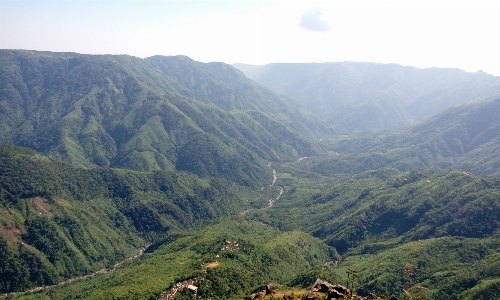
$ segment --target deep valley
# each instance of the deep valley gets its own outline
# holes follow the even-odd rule
[[[20,50],[0,50],[0,294],[11,299],[242,299],[264,289],[270,282],[282,291],[306,291],[318,278],[350,287],[354,295],[378,294],[381,299],[486,299],[500,299],[500,130],[500,78],[482,73],[469,73],[454,69],[425,69],[369,63],[281,64],[258,66],[197,62],[185,56],[155,56],[143,59],[125,55],[90,55]]]

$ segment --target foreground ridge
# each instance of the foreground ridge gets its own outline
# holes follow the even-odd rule
[[[353,294],[353,290],[339,284],[333,284],[318,278],[313,284],[310,289],[302,293],[286,292],[279,293],[275,285],[271,284],[268,284],[265,289],[259,292],[251,294],[251,296],[245,297],[244,300],[269,299],[278,299],[282,294],[282,299],[287,300],[291,300],[298,299],[305,300],[324,299],[328,300],[339,299],[362,300],[397,300],[399,299],[392,295],[388,297],[381,297],[371,293],[364,297]]]

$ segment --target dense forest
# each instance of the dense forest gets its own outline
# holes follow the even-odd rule
[[[143,173],[105,168],[83,169],[47,158],[31,150],[12,146],[0,146],[0,167],[1,171],[0,200],[2,207],[0,234],[2,262],[0,272],[2,292],[16,291],[36,286],[53,284],[63,279],[85,274],[107,267],[133,254],[142,246],[175,232],[194,228],[218,217],[237,214],[246,208],[265,206],[272,188],[262,191],[254,191],[221,178],[203,179],[189,173],[162,171]]]
[[[89,167],[95,166],[125,168],[141,171],[168,170],[188,171],[201,176],[223,176],[244,185],[257,187],[268,181],[267,161],[288,160],[323,151],[305,137],[327,130],[306,113],[293,108],[286,98],[261,87],[233,68],[220,63],[202,64],[185,57],[153,57],[145,60],[127,56],[96,56],[60,53],[0,50],[0,57],[0,142],[27,147],[78,166]]]
[[[279,289],[302,293],[318,278],[349,286],[356,295],[378,294],[382,299],[392,295],[400,299],[417,299],[404,291],[425,291],[422,299],[498,299],[500,295],[500,164],[497,152],[499,140],[500,79],[490,75],[468,73],[452,69],[418,69],[400,66],[358,63],[265,65],[261,66],[236,65],[241,71],[224,63],[201,63],[184,56],[139,58],[123,55],[88,55],[0,49],[0,293],[15,299],[243,299],[273,283]],[[356,273],[356,283],[347,275]],[[186,286],[196,287],[196,296]]]

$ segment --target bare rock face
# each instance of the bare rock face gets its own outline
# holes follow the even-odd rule
[[[187,286],[187,289],[191,291],[193,294],[197,294],[198,290],[198,287],[195,286],[191,284]]]
[[[266,294],[276,294],[277,290],[276,286],[272,284],[268,284],[266,287]]]
[[[333,291],[334,291],[344,296],[346,296],[350,294],[350,290],[346,287],[342,285],[338,284],[336,284],[332,286],[330,290]]]
[[[349,295],[350,295],[350,290],[344,286],[337,284],[334,285],[326,281],[319,279],[317,279],[312,286],[310,291],[314,292],[327,293],[328,293],[328,298],[326,299],[341,299]]]
[[[311,291],[315,292],[319,292],[326,293],[331,289],[329,288],[333,288],[333,285],[325,281],[318,278],[313,284],[311,288]]]
[[[328,295],[328,300],[335,299],[343,299],[350,294],[344,294],[336,290],[331,290]]]

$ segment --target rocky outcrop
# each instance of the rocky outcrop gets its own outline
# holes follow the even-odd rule
[[[320,292],[324,293],[328,292],[330,288],[333,288],[333,285],[327,282],[320,279],[317,279],[313,284],[311,288],[311,291],[316,292]]]
[[[277,291],[277,289],[275,285],[273,284],[268,284],[266,287],[266,294],[275,294]]]
[[[320,279],[317,279],[312,286],[310,291],[312,292],[323,293],[327,293],[328,295],[327,299],[342,299],[350,295],[350,291],[347,287],[337,284],[334,285],[330,283]]]
[[[326,281],[319,279],[317,279],[308,291],[301,296],[301,300],[308,300],[323,299],[332,300],[339,299],[362,300],[376,300],[380,299],[393,300],[398,300],[395,296],[391,296],[388,298],[381,298],[376,295],[371,293],[364,297],[356,295],[353,295],[350,289],[340,284],[332,284]],[[249,299],[253,300],[258,299],[268,299],[265,295],[275,294],[277,290],[273,284],[268,284],[265,290],[255,293],[244,299]],[[283,300],[290,300],[297,299],[293,293],[290,295],[283,295]]]
[[[352,295],[350,289],[342,285],[338,284],[332,284],[326,281],[319,279],[317,279],[313,284],[311,288],[301,299],[318,299],[319,294],[327,294],[326,300],[341,299],[364,300],[373,300],[380,299],[378,296],[372,293],[365,297],[358,296],[356,295]],[[397,300],[396,296],[391,296],[386,300]]]
[[[187,289],[191,291],[193,294],[197,294],[198,292],[198,287],[195,286],[190,284],[190,285],[187,286]]]

